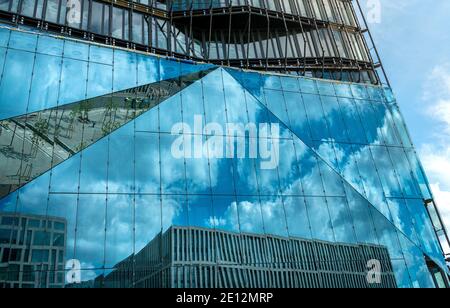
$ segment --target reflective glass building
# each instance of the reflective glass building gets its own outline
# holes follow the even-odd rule
[[[448,287],[449,272],[443,252],[447,237],[426,178],[390,88],[382,84],[379,66],[369,53],[351,1],[253,1],[213,2],[182,1],[142,3],[83,1],[79,24],[73,26],[65,1],[0,1],[0,177],[0,287]],[[325,42],[339,50],[336,32],[342,39],[352,32],[356,40],[345,39],[345,50],[360,50],[361,59],[332,54],[300,53],[299,41],[314,45]],[[247,31],[235,31],[243,20],[239,15],[246,16]]]

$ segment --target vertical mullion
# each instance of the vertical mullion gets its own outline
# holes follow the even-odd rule
[[[192,54],[196,56],[195,51],[195,46],[193,34],[193,25],[192,27],[193,21],[193,2],[191,2],[190,5],[190,15],[189,34],[188,39],[190,39],[190,43],[188,40],[186,43],[186,48],[187,56],[189,57],[192,50]]]
[[[211,1],[209,10],[210,16],[209,28],[208,41],[207,56],[207,60],[210,60],[211,45],[212,37],[212,28],[213,14],[212,7],[212,3]]]
[[[225,58],[226,56],[227,63],[229,67],[230,65],[230,53],[231,39],[231,35],[232,17],[232,1],[230,1],[229,6],[229,16],[228,35],[228,43],[225,49],[226,53]]]
[[[46,16],[47,8],[46,10],[47,6],[47,0],[43,0],[42,13],[42,20],[45,20]],[[12,4],[13,0],[10,0],[10,11],[12,8]]]
[[[288,47],[289,33],[285,17],[285,14],[283,10],[282,9],[283,25],[284,23],[285,33],[285,39],[284,54],[285,60],[285,71],[287,70],[288,54]]]
[[[250,65],[249,60],[249,54],[250,44],[251,38],[250,40],[251,34],[251,29],[252,15],[249,11],[248,29],[247,38],[247,42],[245,50],[246,64],[246,68],[248,69]],[[242,39],[242,42],[245,43],[245,39]],[[249,10],[250,12],[250,8],[249,6]]]
[[[91,31],[92,15],[92,1],[94,0],[86,0],[84,1],[88,1],[88,16],[87,27],[87,31],[89,32]],[[46,0],[47,3],[48,0]]]
[[[265,68],[266,72],[268,68],[268,59],[269,51],[268,53],[269,48],[269,44],[270,28],[270,19],[268,14],[268,10],[266,6],[265,13],[266,11],[267,29],[266,44],[265,57],[266,63]]]

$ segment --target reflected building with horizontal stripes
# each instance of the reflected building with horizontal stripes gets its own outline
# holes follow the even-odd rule
[[[429,184],[364,19],[364,8],[357,0],[217,0],[211,1],[95,0],[0,0],[0,212],[23,222],[11,228],[1,226],[3,234],[37,232],[63,233],[43,225],[34,229],[23,223],[34,217],[65,223],[65,249],[45,245],[42,260],[28,268],[31,277],[46,277],[42,283],[21,282],[22,263],[17,263],[18,253],[6,253],[13,242],[3,242],[0,269],[7,269],[7,277],[19,278],[0,284],[7,287],[425,287],[449,287],[448,237]],[[381,264],[381,280],[366,279],[377,264]],[[53,251],[58,251],[57,262],[53,258]],[[55,263],[59,272],[54,281]]]
[[[369,273],[371,260],[379,260],[380,268],[378,272],[380,283],[371,286],[381,288],[397,288],[396,282],[388,250],[382,246],[359,244],[353,245],[295,238],[268,236],[258,234],[234,233],[203,228],[171,227],[164,233],[159,235],[134,256],[130,256],[115,266],[112,272],[95,280],[92,285],[108,287],[128,288],[133,287],[144,288],[306,288],[371,288]],[[132,279],[134,268],[138,276]]]

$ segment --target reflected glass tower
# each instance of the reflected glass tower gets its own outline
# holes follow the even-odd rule
[[[0,268],[0,288],[62,288],[65,284],[65,266],[66,222],[64,218],[45,216],[20,214],[20,217],[12,213],[0,213],[0,255],[1,259]]]
[[[129,1],[73,0],[8,0],[0,2],[0,258],[0,287],[422,287],[448,287],[449,272],[443,251],[448,245],[447,236],[423,170],[359,10],[358,2],[341,0],[237,1]]]

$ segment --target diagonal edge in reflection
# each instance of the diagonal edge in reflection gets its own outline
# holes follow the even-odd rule
[[[215,70],[218,67],[212,67],[207,69],[169,79],[116,92],[101,96],[43,110],[21,116],[0,120],[0,200],[44,174],[51,169],[132,121]]]
[[[311,151],[316,158],[321,160],[327,166],[350,188],[355,192],[369,204],[373,210],[375,210],[380,215],[401,234],[413,245],[419,248],[425,253],[422,248],[417,246],[414,242],[387,217],[371,202],[357,189],[346,179],[340,175],[340,173],[326,160],[315,150],[307,144],[287,125],[277,116],[265,105],[243,84],[232,74],[231,74],[225,69],[229,76],[230,76],[244,88],[247,93],[253,97],[258,104],[265,109],[286,129],[298,140],[306,147]]]

